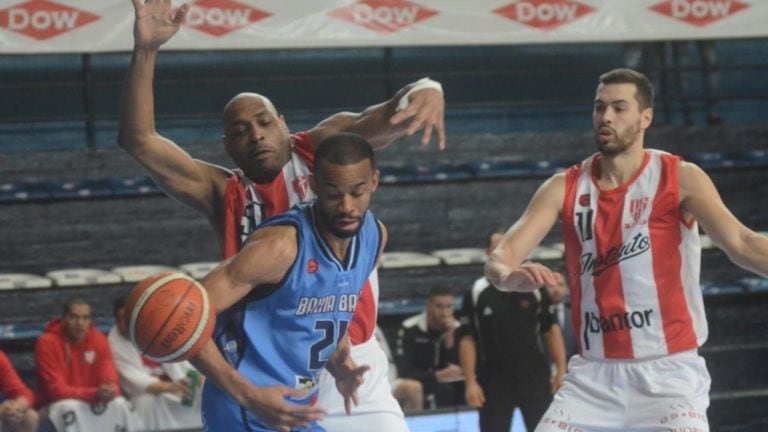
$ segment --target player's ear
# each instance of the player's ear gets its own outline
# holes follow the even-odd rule
[[[641,114],[641,129],[645,130],[646,129],[651,125],[653,118],[653,108],[649,107],[649,108],[644,109]]]
[[[372,190],[372,192],[376,191],[380,181],[380,172],[378,169],[374,169],[371,180],[372,184],[371,192]]]

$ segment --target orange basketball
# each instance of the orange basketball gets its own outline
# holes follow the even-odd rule
[[[214,328],[215,316],[204,287],[188,275],[180,273],[163,272],[151,276],[137,284],[131,292],[126,301],[125,317],[130,339],[145,356],[157,362],[173,362],[185,360],[195,356],[210,338]]]

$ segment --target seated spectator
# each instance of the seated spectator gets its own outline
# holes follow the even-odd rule
[[[106,336],[98,331],[92,323],[90,304],[80,298],[73,298],[64,305],[62,317],[49,321],[44,332],[36,341],[35,352],[38,390],[36,400],[37,405],[43,409],[56,431],[107,431],[126,430],[131,431],[144,429],[141,421],[130,411],[128,402],[120,396],[117,373]]]
[[[20,378],[10,361],[4,352],[0,351],[0,432],[33,432],[37,431],[38,421],[38,415],[36,411],[32,409],[34,401],[32,392],[24,383]]]
[[[129,339],[125,318],[125,310],[126,296],[121,296],[114,302],[114,314],[116,322],[108,336],[109,341],[122,388],[134,406],[136,413],[141,419],[145,427],[150,430],[165,429],[202,428],[201,405],[201,397],[202,383],[186,377],[192,373],[202,381],[202,376],[187,361],[161,364],[144,357]]]
[[[397,369],[391,350],[384,333],[378,325],[375,328],[374,336],[389,360],[388,377],[392,391],[393,396],[398,402],[405,413],[417,412],[423,410],[423,389],[421,383],[417,380],[399,377]]]
[[[454,316],[454,297],[449,287],[437,286],[430,290],[425,311],[403,321],[398,333],[396,357],[396,365],[401,377],[418,380],[422,384],[424,395],[424,406],[428,408],[463,405],[463,376],[458,359],[458,345],[453,332],[460,326],[459,322]]]

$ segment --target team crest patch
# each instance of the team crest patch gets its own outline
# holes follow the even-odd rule
[[[590,195],[588,194],[583,194],[578,198],[578,202],[580,206],[585,206],[583,207],[589,206],[590,202]]]
[[[642,219],[648,206],[649,201],[649,197],[642,197],[640,198],[631,199],[629,209],[630,215],[632,218],[632,223],[625,224],[625,229],[628,229],[638,225],[642,225],[646,223],[648,219]]]
[[[313,274],[317,272],[318,270],[318,264],[317,260],[313,259],[310,259],[307,263],[307,271],[309,274]]]
[[[91,350],[84,352],[84,357],[85,361],[89,364],[93,364],[93,363],[95,360],[95,351]]]

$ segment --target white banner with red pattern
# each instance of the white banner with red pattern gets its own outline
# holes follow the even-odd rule
[[[269,48],[464,45],[647,40],[751,38],[768,36],[768,0],[329,0],[187,0],[191,7],[182,29],[168,44],[167,49],[190,50],[254,49]],[[0,53],[89,52],[125,51],[132,48],[133,5],[130,0],[0,0]],[[183,2],[174,0],[175,7]]]

